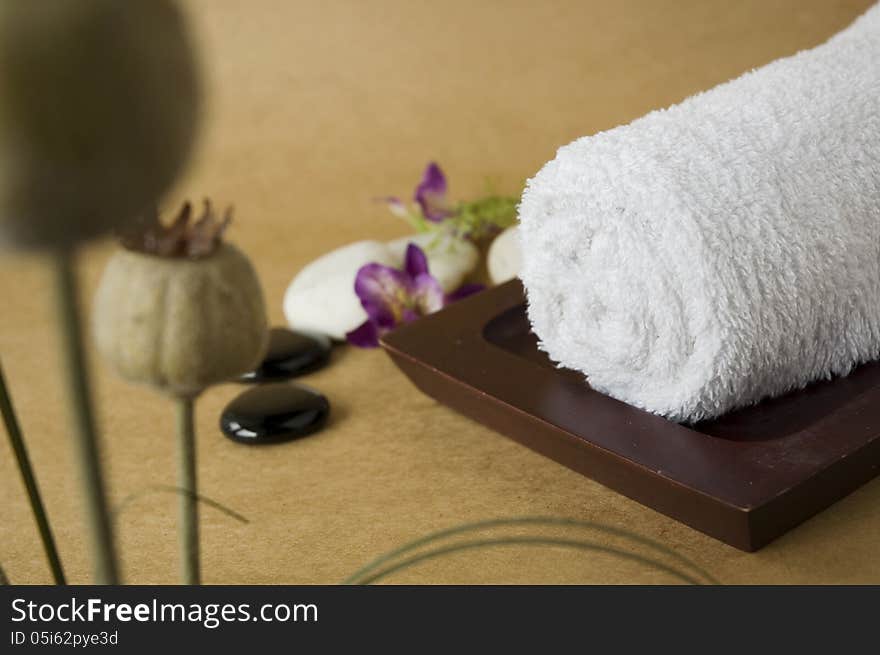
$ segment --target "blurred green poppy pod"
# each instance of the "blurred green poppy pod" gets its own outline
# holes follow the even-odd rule
[[[192,147],[199,108],[199,90],[194,58],[182,16],[170,0],[68,0],[60,1],[4,0],[0,3],[0,248],[62,248],[125,225],[152,206],[180,172]]]

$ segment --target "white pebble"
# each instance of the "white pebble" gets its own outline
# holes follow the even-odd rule
[[[440,283],[446,293],[454,291],[477,265],[479,257],[478,249],[471,243],[446,236],[438,238],[431,234],[418,234],[394,240],[386,244],[375,241],[356,242],[323,255],[306,266],[294,277],[284,296],[283,308],[286,319],[292,328],[303,331],[323,333],[337,340],[345,340],[345,334],[363,323],[368,318],[354,290],[354,283],[357,272],[363,265],[373,262],[402,269],[407,245],[412,242],[424,250],[428,260],[429,271]]]
[[[358,269],[367,263],[375,262],[389,266],[397,266],[398,262],[385,244],[373,240],[353,243],[323,255],[306,266],[294,277],[285,294],[283,304],[284,314],[291,327],[298,330],[323,333],[337,340],[345,340],[345,334],[364,322],[367,317],[354,290],[354,281]]]
[[[521,266],[521,255],[517,233],[517,226],[508,228],[495,238],[489,249],[487,256],[487,266],[490,278],[494,285],[501,284],[517,277]]]

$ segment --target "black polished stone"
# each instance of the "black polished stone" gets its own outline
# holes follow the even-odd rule
[[[322,335],[302,333],[281,327],[277,327],[270,330],[268,351],[263,361],[255,370],[241,376],[239,380],[246,383],[284,380],[317,370],[326,365],[330,357],[331,343],[328,337]]]
[[[285,442],[311,434],[319,430],[325,425],[329,412],[329,402],[325,396],[302,385],[287,383],[261,384],[241,394],[230,402],[223,411],[220,418],[220,427],[224,434],[235,441],[250,444],[264,444]]]

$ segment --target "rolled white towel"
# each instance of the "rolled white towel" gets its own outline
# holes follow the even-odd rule
[[[819,47],[776,62],[624,126],[566,145],[527,185],[520,207],[521,277],[527,291],[529,317],[543,349],[561,366],[584,372],[593,389],[677,421],[697,421],[849,371],[856,365],[880,357],[880,6],[876,5],[850,27]]]

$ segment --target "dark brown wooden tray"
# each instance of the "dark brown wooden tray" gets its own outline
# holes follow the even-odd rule
[[[864,365],[845,378],[814,384],[803,390],[698,425],[679,425],[591,390],[579,373],[557,369],[538,348],[526,318],[522,285],[515,280],[462,301],[386,335],[382,343],[398,366],[426,394],[540,453],[627,496],[746,552],[757,550],[874,477],[880,469],[880,362]]]

